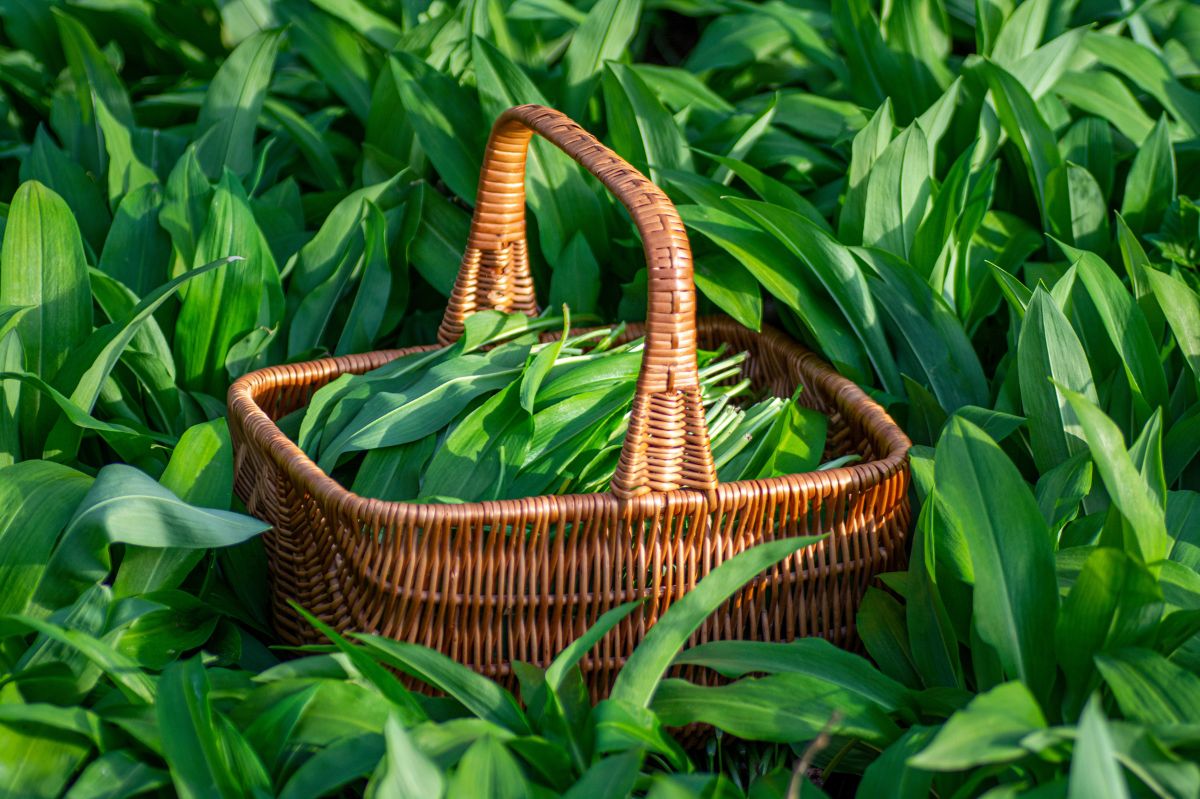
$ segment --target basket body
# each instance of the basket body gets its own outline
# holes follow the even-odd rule
[[[751,353],[742,370],[756,386],[785,397],[802,385],[801,402],[829,416],[827,458],[857,452],[862,460],[838,469],[769,479],[717,484],[713,498],[693,489],[660,492],[622,499],[610,493],[447,505],[391,503],[357,497],[333,481],[281,433],[273,421],[305,405],[315,390],[344,372],[365,372],[411,350],[386,351],[269,368],[242,377],[230,391],[230,422],[235,450],[235,488],[251,512],[274,526],[266,536],[276,626],[281,638],[292,645],[320,641],[321,635],[294,612],[287,601],[294,600],[337,629],[366,631],[429,646],[511,687],[513,660],[545,665],[608,610],[635,598],[646,602],[605,637],[580,664],[594,697],[606,695],[621,664],[664,611],[720,563],[766,539],[827,533],[829,537],[792,555],[733,595],[695,634],[693,642],[726,639],[782,641],[820,635],[843,647],[855,645],[854,617],[864,592],[876,574],[903,566],[909,524],[907,438],[875,402],[818,358],[775,330],[754,333],[725,318],[712,318],[697,325],[700,346],[726,345]],[[701,682],[711,674],[687,674]],[[642,334],[630,325],[628,337]]]

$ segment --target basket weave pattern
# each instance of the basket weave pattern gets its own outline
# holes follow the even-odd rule
[[[489,141],[468,248],[438,337],[443,344],[457,339],[465,317],[481,307],[536,313],[524,236],[524,157],[532,132],[543,134],[594,173],[627,206],[645,245],[650,277],[647,325],[630,327],[626,337],[646,335],[646,346],[624,447],[610,493],[444,505],[384,502],[355,496],[323,472],[279,430],[274,421],[304,406],[316,390],[345,372],[363,373],[415,349],[384,351],[267,368],[244,376],[229,390],[230,422],[235,449],[235,488],[250,512],[274,525],[265,538],[272,581],[273,612],[280,637],[292,644],[319,641],[321,636],[294,613],[287,600],[294,600],[339,630],[361,630],[424,644],[511,686],[513,660],[545,665],[607,611],[631,599],[645,604],[602,639],[581,664],[591,690],[603,696],[630,652],[665,610],[721,562],[763,541],[798,535],[831,534],[759,576],[710,617],[692,639],[697,642],[719,639],[776,640],[819,635],[845,646],[854,643],[853,619],[862,596],[875,574],[902,566],[909,523],[907,450],[911,442],[877,404],[815,356],[774,330],[754,333],[725,318],[696,320],[690,251],[682,223],[666,195],[561,113],[525,105],[502,114]],[[786,397],[802,386],[801,402],[830,416],[826,457],[859,453],[860,462],[828,471],[732,483],[717,483],[700,402],[695,350],[723,343],[750,354],[742,369],[756,387]]]

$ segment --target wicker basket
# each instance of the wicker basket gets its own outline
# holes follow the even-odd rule
[[[565,116],[540,106],[522,106],[503,113],[489,138],[467,250],[438,337],[442,345],[457,339],[465,316],[482,307],[536,313],[524,229],[524,164],[533,132],[550,140],[595,175],[626,206],[643,240],[648,267],[648,320],[627,335],[647,337],[626,439],[609,493],[442,505],[382,502],[353,495],[320,470],[273,422],[306,404],[315,391],[342,373],[368,371],[414,349],[377,352],[267,368],[241,377],[228,392],[237,490],[250,512],[274,525],[265,539],[272,580],[274,617],[280,637],[293,644],[320,640],[320,635],[293,612],[287,600],[294,600],[339,630],[368,631],[432,647],[511,686],[513,660],[545,665],[607,610],[638,597],[645,605],[606,636],[581,663],[591,690],[603,696],[631,651],[665,610],[721,562],[764,540],[825,532],[832,535],[790,557],[749,584],[706,621],[694,640],[741,639],[786,641],[801,636],[823,636],[841,645],[854,644],[854,616],[863,593],[876,573],[902,566],[909,519],[907,438],[878,405],[816,357],[773,329],[756,334],[725,318],[696,320],[690,249],[684,228],[670,200],[647,179]],[[858,453],[863,459],[843,468],[763,480],[717,484],[699,393],[695,347],[721,344],[751,353],[743,369],[756,386],[786,397],[802,384],[801,402],[830,416],[827,456]]]

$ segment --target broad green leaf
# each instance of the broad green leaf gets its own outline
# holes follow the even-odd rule
[[[386,754],[380,764],[372,783],[376,796],[391,799],[439,799],[445,792],[445,782],[439,767],[416,747],[398,717],[394,714],[389,717],[384,729],[386,745]]]
[[[1098,696],[1093,696],[1084,709],[1080,721],[1075,745],[1072,754],[1068,799],[1127,799],[1130,795],[1128,787],[1118,762],[1109,723],[1105,718]]]
[[[233,450],[227,426],[222,418],[190,427],[184,432],[175,448],[159,482],[182,500],[192,505],[223,510],[229,510],[233,487]],[[118,597],[129,596],[177,587],[206,553],[203,549],[180,549],[164,547],[143,547],[128,544],[112,586]]]
[[[1055,231],[1056,235],[1069,240],[1082,249],[1101,251],[1107,249],[1109,240],[1108,207],[1099,184],[1088,170],[1074,163],[1064,162],[1050,172],[1045,190],[1045,200],[1053,225],[1069,220],[1069,227]]]
[[[686,225],[699,232],[733,257],[771,294],[798,314],[811,332],[821,351],[842,370],[859,379],[867,379],[870,366],[860,342],[856,340],[848,322],[831,311],[820,298],[821,283],[803,267],[803,262],[776,239],[743,218],[720,209],[701,205],[680,205],[678,210]],[[705,268],[697,265],[698,273]]]
[[[1111,125],[1106,120],[1093,116],[1086,116],[1074,122],[1059,141],[1059,148],[1064,161],[1080,165],[1088,171],[1098,184],[1107,208],[1107,199],[1111,197],[1114,184],[1115,159]]]
[[[995,649],[1008,676],[1020,679],[1035,696],[1047,696],[1054,676],[1054,660],[1047,647],[1057,615],[1058,597],[1055,577],[1052,539],[1033,497],[1016,468],[999,447],[975,425],[959,418],[951,419],[937,446],[935,466],[936,490],[946,517],[959,528],[969,544],[974,572],[974,622],[981,638]]]
[[[563,97],[563,109],[568,115],[578,119],[583,115],[596,82],[606,62],[619,59],[624,53],[637,28],[642,8],[641,0],[600,0],[591,9],[575,31],[563,57],[565,91]]]
[[[873,270],[867,280],[874,299],[889,320],[896,340],[910,353],[923,372],[923,382],[931,387],[942,409],[951,413],[967,405],[983,406],[988,404],[988,389],[982,367],[959,320],[941,297],[933,292],[925,281],[903,261],[881,251],[856,249],[855,254]]]
[[[858,244],[862,242],[865,210],[871,172],[875,163],[887,148],[892,140],[894,123],[890,97],[879,106],[866,126],[855,135],[851,147],[851,156],[846,193],[838,220],[838,239],[848,244]]]
[[[117,749],[106,752],[89,763],[65,795],[65,799],[113,799],[147,793],[165,787],[170,781],[167,772],[149,765],[128,749]]]
[[[410,643],[400,642],[374,635],[354,634],[354,638],[362,642],[372,656],[415,677],[454,698],[479,717],[517,734],[531,733],[528,720],[511,694],[501,686],[434,650]]]
[[[471,745],[463,756],[447,788],[447,796],[453,799],[475,796],[487,796],[496,799],[524,799],[534,794],[517,761],[504,745],[491,736],[484,736]],[[431,797],[437,794],[424,794]]]
[[[1047,292],[1039,286],[1033,293],[1020,328],[1017,357],[1022,407],[1028,420],[1033,456],[1040,472],[1048,472],[1085,448],[1083,433],[1078,420],[1059,387],[1063,386],[1096,400],[1096,392],[1086,355],[1070,323]]]
[[[199,799],[232,797],[244,795],[255,786],[240,783],[242,776],[231,761],[227,733],[232,727],[223,726],[212,704],[210,681],[198,657],[169,665],[160,678],[155,708],[165,756],[175,788],[183,796]]]
[[[129,96],[116,73],[82,22],[62,11],[54,8],[54,16],[74,87],[74,92],[85,141],[78,142],[79,154],[87,168],[98,176],[107,172],[107,161],[95,106],[97,100],[104,104],[118,122],[128,128],[133,128],[134,118]]]
[[[1034,754],[1021,744],[1027,735],[1046,729],[1046,720],[1034,697],[1026,686],[1019,682],[1009,682],[978,695],[963,710],[956,713],[944,724],[927,747],[907,761],[910,766],[931,771],[956,771],[982,765],[1011,762]]]
[[[896,393],[901,391],[899,376],[884,338],[882,326],[861,270],[848,249],[799,214],[761,202],[731,198],[729,202],[782,242],[811,269],[849,322],[871,361],[884,389]]]
[[[864,214],[863,245],[885,250],[903,259],[908,259],[918,226],[925,215],[930,197],[932,178],[932,164],[929,158],[929,147],[924,133],[919,126],[910,125],[891,141],[873,165],[868,182]]]
[[[108,193],[110,206],[115,209],[124,197],[144,186],[157,183],[158,177],[151,167],[142,162],[135,151],[133,129],[119,121],[99,96],[94,98],[95,111],[108,157]]]
[[[805,674],[781,673],[759,678],[745,678],[726,686],[702,687],[677,679],[664,680],[655,693],[651,707],[663,722],[674,727],[698,722],[711,724],[733,735],[750,740],[784,742],[814,739],[832,720],[831,733],[859,738],[875,746],[885,745],[899,737],[899,730],[878,705],[859,694],[846,690],[831,682]]]
[[[1096,661],[1103,678],[1111,689],[1123,714],[1128,718],[1148,724],[1195,724],[1200,722],[1200,677],[1172,663],[1153,651],[1139,648],[1130,648],[1115,653],[1096,656]]]
[[[862,657],[837,648],[822,638],[801,638],[789,643],[776,643],[745,641],[713,641],[685,649],[674,659],[673,663],[704,666],[726,677],[738,678],[750,673],[798,673],[838,686],[845,691],[875,703],[888,712],[896,712],[910,703],[910,692],[902,685],[881,673]]]
[[[1200,133],[1200,94],[1184,86],[1171,72],[1167,65],[1157,53],[1140,43],[1125,37],[1105,34],[1098,31],[1090,31],[1085,38],[1083,46],[1103,64],[1119,72],[1151,95],[1194,134]]]
[[[634,789],[643,759],[643,752],[635,749],[621,754],[597,760],[583,774],[563,795],[565,799],[626,799]]]
[[[1030,95],[1010,73],[993,63],[985,62],[978,67],[990,90],[1001,125],[1017,148],[1026,167],[1028,178],[1042,211],[1043,223],[1054,229],[1067,229],[1069,222],[1057,217],[1052,218],[1044,194],[1051,172],[1061,164],[1061,158],[1054,137]],[[1053,218],[1057,228],[1050,224]]]
[[[1063,603],[1056,633],[1056,650],[1067,679],[1066,709],[1069,716],[1080,711],[1088,697],[1100,684],[1093,658],[1099,653],[1148,644],[1163,614],[1163,600],[1154,578],[1143,566],[1118,549],[1096,548],[1088,558]]]
[[[1115,505],[1128,522],[1133,538],[1125,542],[1126,552],[1148,564],[1152,564],[1166,556],[1169,544],[1165,523],[1165,510],[1148,483],[1138,471],[1125,447],[1123,436],[1117,425],[1087,397],[1065,388],[1060,387],[1080,423],[1094,462]]]
[[[39,126],[35,134],[32,147],[29,153],[22,161],[20,168],[20,179],[22,183],[36,180],[61,196],[73,211],[85,241],[94,253],[101,251],[112,224],[104,193],[82,165],[73,160],[53,142],[43,126]]]
[[[888,795],[901,799],[923,799],[929,795],[932,787],[933,773],[911,766],[908,761],[928,745],[937,728],[919,725],[907,730],[904,735],[890,745],[865,769],[857,794],[863,797]]]
[[[389,56],[389,64],[402,102],[423,150],[442,178],[454,193],[467,204],[474,204],[478,187],[480,166],[486,129],[478,105],[457,82],[409,54],[397,52]]]
[[[208,88],[196,124],[197,157],[206,174],[212,179],[219,179],[225,168],[242,177],[251,171],[254,161],[254,136],[266,96],[282,35],[282,31],[267,31],[247,39],[240,44],[221,65]]]
[[[192,268],[231,256],[242,256],[240,260],[203,276],[189,285],[181,306],[176,326],[174,347],[178,361],[181,384],[186,388],[204,391],[215,396],[222,396],[226,383],[224,368],[229,349],[252,328],[273,326],[282,310],[282,293],[279,274],[273,256],[255,220],[244,190],[232,173],[227,171],[213,194],[207,221],[198,239]]]
[[[1121,209],[1121,216],[1134,231],[1144,233],[1157,231],[1167,208],[1176,195],[1176,164],[1165,115],[1163,116],[1138,148],[1126,180]],[[1195,98],[1200,102],[1200,93]]]
[[[385,755],[385,739],[376,732],[341,738],[320,749],[300,766],[289,778],[280,792],[280,799],[318,799],[371,772]]]
[[[9,211],[0,254],[0,305],[21,305],[30,307],[17,324],[25,355],[26,369],[47,381],[52,380],[71,352],[81,345],[92,329],[92,301],[81,237],[70,209],[58,195],[36,182],[27,182],[18,189]],[[55,413],[35,392],[22,390],[20,398],[22,437],[28,451],[38,453],[40,440]]]
[[[346,25],[305,0],[279,0],[274,5],[287,16],[289,42],[312,67],[326,85],[332,89],[357,118],[366,121],[370,110],[372,77],[378,67],[372,63],[372,49]]]
[[[1146,268],[1144,274],[1175,337],[1176,342],[1200,389],[1200,296],[1181,280],[1171,275],[1152,268]]]
[[[101,271],[122,283],[140,297],[144,297],[167,280],[171,265],[171,248],[170,239],[159,223],[164,197],[162,187],[156,183],[148,183],[124,196],[115,212],[111,229],[101,251],[98,266]]]
[[[1129,140],[1140,143],[1150,134],[1155,124],[1153,119],[1147,115],[1125,83],[1114,74],[1100,70],[1068,71],[1060,76],[1054,87],[1054,92],[1068,102],[1086,112],[1107,121]]]
[[[0,582],[6,587],[0,595],[0,615],[24,613],[41,579],[60,534],[90,486],[91,478],[69,467],[45,461],[29,460],[0,469]]]
[[[800,549],[820,541],[822,537],[796,537],[764,543],[736,555],[713,570],[693,589],[673,604],[651,629],[630,657],[618,675],[610,695],[610,700],[638,707],[648,707],[658,685],[678,650],[704,620],[745,583],[764,569],[792,555]]]
[[[198,267],[159,287],[149,294],[132,309],[127,317],[94,332],[79,350],[73,353],[64,364],[55,381],[64,387],[75,384],[69,399],[83,410],[90,413],[100,396],[103,384],[141,326],[188,281],[236,261],[235,256]],[[78,433],[65,421],[61,421],[51,432],[47,444],[47,452],[72,456],[78,444]]]
[[[123,464],[112,464],[102,469],[68,524],[38,589],[36,600],[46,608],[57,608],[69,603],[84,589],[107,576],[111,568],[109,545],[116,543],[161,547],[205,548],[228,546],[241,542],[262,532],[270,526],[258,520],[232,512],[207,509],[189,505],[141,471]]]
[[[605,67],[603,82],[604,94],[610,137],[614,150],[655,183],[663,183],[660,169],[690,170],[692,166],[691,153],[684,136],[675,120],[654,95],[642,79],[628,66],[615,62],[608,62]]]
[[[1111,268],[1096,254],[1063,247],[1064,251],[1074,260],[1077,273],[1094,305],[1110,341],[1121,358],[1125,373],[1136,398],[1143,400],[1148,406],[1140,416],[1143,420],[1154,407],[1165,407],[1168,397],[1165,374],[1145,316]]]

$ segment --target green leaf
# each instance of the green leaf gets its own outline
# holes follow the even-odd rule
[[[1200,94],[1187,88],[1172,74],[1170,69],[1157,53],[1140,43],[1128,38],[1092,31],[1085,36],[1084,47],[1103,64],[1119,72],[1152,96],[1194,135],[1200,133]]]
[[[642,8],[641,0],[600,0],[590,10],[574,33],[563,57],[565,89],[563,100],[563,110],[567,115],[577,119],[583,116],[596,81],[605,63],[620,59],[636,31]]]
[[[654,182],[660,184],[664,181],[660,170],[692,170],[691,153],[686,140],[676,121],[632,68],[616,62],[608,62],[605,67],[603,84],[608,126],[613,149]]]
[[[658,685],[678,650],[704,620],[741,587],[761,571],[796,553],[800,549],[820,541],[823,537],[799,537],[766,542],[738,554],[713,569],[696,587],[672,604],[637,647],[618,675],[610,695],[610,700],[638,707],[648,707]]]
[[[104,145],[108,156],[108,193],[110,206],[115,209],[124,197],[144,186],[157,183],[158,178],[155,172],[139,158],[135,150],[132,128],[119,121],[99,97],[94,97],[95,111],[100,128],[103,132]]]
[[[910,125],[889,143],[872,167],[868,183],[864,213],[863,244],[885,250],[903,259],[909,257],[918,226],[924,217],[930,198],[932,179],[932,168],[926,136],[919,126]]]
[[[490,735],[479,739],[468,748],[449,783],[446,795],[452,799],[480,796],[494,797],[494,799],[523,799],[532,795],[532,790],[518,763],[503,744]]]
[[[873,746],[886,745],[900,736],[899,730],[880,707],[860,694],[843,689],[831,682],[804,674],[781,673],[761,678],[744,678],[730,685],[711,687],[698,686],[678,679],[665,679],[655,693],[652,708],[665,724],[679,727],[696,722],[711,724],[742,739],[779,742],[809,740],[816,737],[832,719],[831,733],[859,738]]]
[[[1054,92],[1071,104],[1110,123],[1130,141],[1141,142],[1151,133],[1155,123],[1144,111],[1138,101],[1123,81],[1114,74],[1100,70],[1066,71],[1055,83]]]
[[[988,389],[982,366],[960,321],[942,297],[934,292],[915,270],[900,259],[877,250],[856,250],[855,254],[874,271],[867,279],[873,298],[889,320],[897,343],[912,356],[923,372],[923,383],[931,387],[942,409],[951,413],[967,405],[983,406],[988,404]]]
[[[634,789],[644,756],[643,752],[635,749],[621,754],[596,760],[583,774],[563,795],[565,799],[626,799]]]
[[[92,301],[81,237],[69,207],[59,196],[37,182],[28,182],[18,189],[9,211],[0,254],[0,305],[22,305],[30,308],[16,325],[24,348],[26,369],[47,381],[52,380],[71,352],[81,345],[92,329]],[[35,393],[22,390],[20,398],[22,436],[27,452],[40,452],[39,441],[52,420],[54,410]]]
[[[0,580],[6,588],[0,595],[0,615],[25,613],[45,570],[60,533],[69,520],[91,484],[91,478],[69,467],[44,461],[31,460],[0,468]]]
[[[473,204],[478,186],[485,128],[478,105],[457,82],[407,53],[395,52],[388,59],[401,101],[414,128],[422,149],[450,189],[466,203]]]
[[[396,641],[375,635],[355,634],[355,638],[363,643],[374,657],[413,676],[456,699],[477,716],[519,735],[531,733],[528,720],[511,694],[501,686],[434,650],[414,644]]]
[[[164,201],[163,188],[156,183],[149,183],[123,197],[116,210],[111,229],[101,252],[98,266],[101,271],[120,282],[141,298],[166,281],[171,264],[170,240],[158,222]]]
[[[189,505],[141,471],[123,464],[112,464],[102,469],[70,521],[52,558],[37,593],[37,601],[47,608],[60,607],[72,601],[83,589],[107,576],[111,568],[109,546],[114,543],[161,547],[206,548],[227,546],[241,542],[262,532],[270,526],[258,520],[231,512],[207,509]]]
[[[1001,125],[1017,148],[1026,167],[1030,183],[1042,212],[1043,225],[1054,229],[1068,229],[1070,222],[1052,216],[1044,194],[1051,172],[1061,165],[1061,158],[1053,135],[1028,92],[1011,74],[995,64],[985,61],[978,68],[990,89]]]
[[[1132,539],[1125,542],[1127,553],[1150,565],[1166,556],[1169,546],[1169,539],[1166,531],[1165,509],[1146,480],[1139,472],[1126,449],[1121,431],[1114,422],[1087,397],[1060,387],[1080,423],[1094,462],[1114,504],[1128,522]]]
[[[372,48],[364,43],[348,26],[304,0],[281,0],[275,4],[280,13],[286,13],[289,42],[313,68],[325,84],[329,86],[359,120],[366,121],[370,112],[372,77],[377,67],[371,62]]]
[[[140,328],[178,290],[190,280],[235,261],[235,256],[198,267],[159,287],[149,294],[132,309],[127,317],[94,332],[81,348],[71,355],[60,370],[55,382],[64,387],[75,384],[69,399],[86,412],[91,412],[100,396],[103,384],[121,356]],[[72,456],[78,444],[78,433],[63,420],[51,432],[47,444],[47,452]]]
[[[233,492],[233,450],[227,426],[223,418],[189,427],[180,438],[160,479],[160,484],[188,504],[228,511]],[[117,597],[129,596],[178,587],[191,570],[204,556],[206,550],[163,547],[143,547],[128,544],[112,586]]]
[[[1062,246],[1067,255],[1076,260],[1075,268],[1094,305],[1113,346],[1121,357],[1125,373],[1136,398],[1143,401],[1148,406],[1139,416],[1144,420],[1153,408],[1167,406],[1168,391],[1163,367],[1152,335],[1144,315],[1117,276],[1098,255]]]
[[[292,601],[292,607],[310,624],[329,640],[354,666],[392,705],[391,713],[398,713],[402,721],[410,726],[426,719],[427,715],[410,692],[399,681],[396,677],[385,669],[364,649],[355,646],[329,626]]]
[[[937,446],[935,465],[936,488],[941,508],[967,539],[974,571],[974,622],[983,641],[994,647],[1008,676],[1022,680],[1034,695],[1047,697],[1054,674],[1054,659],[1047,649],[1057,615],[1058,596],[1054,568],[1053,545],[1046,525],[1029,490],[1017,470],[1004,453],[980,428],[960,418],[951,419]]]
[[[741,217],[716,208],[700,205],[680,205],[678,210],[686,225],[709,239],[738,261],[771,294],[797,313],[809,329],[823,354],[841,370],[858,379],[866,380],[870,367],[860,342],[856,340],[848,321],[835,314],[820,297],[821,285],[803,266],[803,262],[772,236]],[[706,267],[697,263],[698,286],[705,279],[700,276]]]
[[[1118,762],[1109,723],[1105,718],[1098,695],[1093,697],[1086,706],[1080,719],[1071,765],[1068,799],[1127,799],[1130,795],[1128,787]]]
[[[436,799],[445,793],[445,781],[437,765],[416,747],[397,715],[391,714],[384,728],[384,736],[386,743],[386,754],[372,780],[375,796],[391,799]]]
[[[1165,114],[1137,150],[1126,181],[1120,214],[1133,230],[1144,233],[1158,230],[1166,210],[1176,195],[1176,166]]]
[[[1147,645],[1152,638],[1163,613],[1162,595],[1153,576],[1140,564],[1118,549],[1096,548],[1088,558],[1063,603],[1056,631],[1056,650],[1067,679],[1067,715],[1077,713],[1100,682],[1093,659],[1097,654],[1130,646]]]
[[[776,643],[745,641],[713,641],[685,649],[673,660],[676,665],[697,665],[712,669],[725,677],[738,678],[750,673],[799,673],[835,685],[847,692],[873,702],[890,714],[910,705],[910,692],[902,685],[881,673],[862,657],[838,648],[821,638],[801,638],[788,643]]]
[[[362,257],[362,267],[359,285],[350,308],[343,331],[334,350],[335,354],[340,355],[369,351],[381,330],[391,294],[392,277],[388,251],[388,227],[386,219],[377,206],[367,200],[362,226],[365,245]]]
[[[166,772],[148,765],[128,749],[117,749],[104,753],[89,763],[65,795],[65,799],[117,799],[146,793],[163,788],[169,784],[169,777]]]
[[[240,176],[249,175],[254,163],[254,137],[269,85],[283,31],[265,31],[243,41],[221,65],[208,88],[196,124],[197,157],[206,174],[212,179],[219,179],[225,168]]]
[[[86,28],[81,22],[58,9],[53,9],[55,22],[57,26],[73,84],[85,141],[78,143],[81,158],[88,169],[98,176],[107,172],[107,160],[104,153],[104,145],[98,126],[95,100],[102,102],[115,119],[126,128],[134,127],[134,118],[128,94],[109,62],[100,50]]]
[[[44,127],[39,126],[35,134],[31,150],[20,166],[20,178],[22,182],[37,181],[60,195],[71,208],[81,229],[84,240],[93,252],[100,252],[105,243],[112,221],[102,189],[88,174],[82,165],[73,160],[54,143]]]
[[[1105,681],[1111,689],[1123,714],[1127,717],[1147,724],[1195,724],[1200,722],[1200,677],[1172,663],[1156,653],[1147,649],[1131,648],[1119,652],[1097,656],[1096,663]]]
[[[198,240],[192,268],[231,256],[242,256],[241,260],[203,276],[189,286],[182,303],[176,325],[174,348],[178,359],[181,383],[184,387],[222,396],[226,383],[224,368],[227,354],[235,343],[250,330],[259,326],[273,326],[282,310],[282,292],[279,275],[273,256],[254,218],[246,194],[232,173],[226,172],[213,195],[208,217]]]
[[[1045,200],[1052,223],[1057,224],[1069,220],[1069,227],[1055,231],[1056,235],[1072,241],[1080,248],[1101,251],[1106,250],[1109,242],[1108,207],[1099,184],[1089,171],[1083,167],[1069,162],[1064,162],[1050,172],[1045,192]]]
[[[375,732],[341,738],[318,750],[291,775],[279,794],[280,799],[318,799],[364,775],[369,774],[386,754],[384,738]]]
[[[231,727],[221,724],[222,720],[212,706],[210,681],[199,658],[169,664],[160,678],[155,706],[157,723],[161,733],[164,752],[176,790],[182,795],[199,799],[244,796],[256,786],[242,782],[245,776],[231,759],[229,733],[237,734]]]
[[[826,233],[803,217],[791,211],[761,202],[731,198],[729,202],[777,238],[810,267],[850,324],[867,353],[885,390],[895,393],[902,392],[901,382],[884,337],[882,326],[861,270],[849,251]]]
[[[1176,342],[1200,389],[1200,296],[1180,279],[1152,268],[1146,268],[1144,274],[1175,337]]]
[[[1086,355],[1070,323],[1047,292],[1039,286],[1033,293],[1020,328],[1017,358],[1022,407],[1028,420],[1033,456],[1040,472],[1048,472],[1085,448],[1084,436],[1079,422],[1058,385],[1080,392],[1095,402],[1096,392]]]
[[[869,180],[874,164],[888,147],[892,139],[894,124],[890,97],[879,106],[866,126],[855,135],[851,147],[851,156],[846,192],[838,222],[838,238],[848,244],[858,244],[862,242],[863,229]]]
[[[963,710],[956,713],[944,724],[927,747],[907,761],[910,766],[931,771],[956,771],[982,765],[1011,762],[1033,754],[1021,744],[1027,735],[1046,729],[1046,721],[1032,694],[1021,682],[1009,682],[978,695]]]

